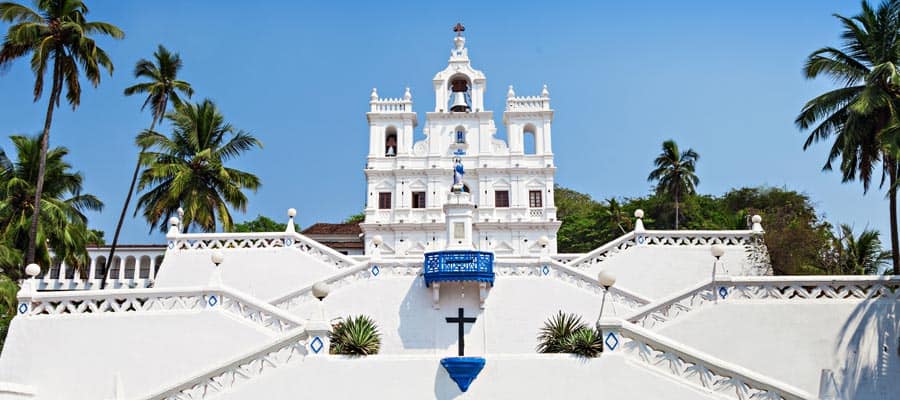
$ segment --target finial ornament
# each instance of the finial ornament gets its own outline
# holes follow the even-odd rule
[[[370,99],[374,101],[375,100],[377,100],[379,96],[378,97],[377,89],[375,88],[373,88],[370,95]]]
[[[548,87],[547,84],[544,84],[541,92],[541,96],[544,97],[548,97],[549,95]]]
[[[410,88],[406,86],[404,94],[403,99],[407,101],[411,100],[412,96],[411,95]]]
[[[460,23],[459,22],[453,27],[453,31],[457,33],[457,37],[461,37],[463,32],[465,31],[465,27]]]
[[[515,93],[513,87],[513,85],[509,85],[509,88],[507,94],[507,98],[510,98],[515,97]]]

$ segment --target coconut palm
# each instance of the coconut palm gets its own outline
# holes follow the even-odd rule
[[[879,232],[875,230],[865,230],[857,236],[849,225],[843,224],[840,227],[840,236],[838,244],[839,258],[841,273],[846,274],[874,274],[878,272],[883,265],[887,264],[890,259],[890,253],[883,250]]]
[[[154,55],[154,61],[142,59],[137,62],[134,72],[135,78],[143,78],[147,81],[136,84],[125,89],[124,94],[128,96],[139,94],[146,94],[146,98],[142,106],[142,111],[149,105],[151,110],[151,123],[148,130],[153,131],[158,123],[162,122],[170,102],[176,105],[183,103],[179,94],[189,97],[193,96],[193,89],[189,83],[177,79],[177,75],[182,66],[182,62],[178,53],[172,53],[160,44]],[[114,234],[105,270],[109,270],[110,265],[113,261],[120,233],[135,187],[140,170],[141,162],[141,156],[146,149],[142,147],[137,161],[123,207]]]
[[[679,229],[679,201],[685,196],[694,194],[700,179],[694,174],[699,155],[692,148],[681,153],[676,143],[672,140],[668,140],[662,143],[662,151],[654,162],[656,168],[648,175],[648,181],[657,183],[656,190],[658,194],[671,196],[674,200],[675,218],[675,229]]]
[[[77,268],[84,268],[89,262],[85,246],[96,239],[86,225],[85,211],[101,211],[103,203],[93,195],[82,193],[83,178],[81,174],[71,170],[71,166],[63,160],[69,151],[63,147],[50,148],[46,155],[45,165],[44,194],[41,198],[40,219],[36,250],[37,260],[41,266],[51,265],[50,251],[54,253],[56,260]],[[29,241],[29,231],[34,208],[33,196],[38,180],[38,165],[41,159],[41,137],[11,136],[18,157],[14,163],[6,158],[0,160],[0,237],[12,247],[18,249],[27,248]],[[21,277],[20,271],[16,269],[6,272],[14,279]]]
[[[900,275],[900,249],[898,245],[897,208],[897,180],[898,166],[895,142],[900,130],[896,108],[900,102],[900,73],[896,70],[900,59],[900,0],[883,1],[876,9],[863,0],[861,13],[851,18],[835,14],[842,26],[842,48],[825,47],[815,51],[807,59],[804,72],[809,79],[825,76],[840,84],[839,88],[827,92],[808,101],[795,121],[798,127],[810,132],[802,148],[807,149],[815,142],[831,140],[832,144],[823,170],[831,170],[838,159],[843,182],[858,180],[862,183],[864,193],[868,192],[872,182],[881,171],[880,184],[887,176],[891,234],[891,244],[894,273]]]
[[[623,234],[627,233],[626,225],[631,230],[631,220],[623,208],[621,203],[613,197],[607,199],[602,209],[602,215],[608,223],[615,226]]]
[[[35,102],[40,98],[44,88],[45,73],[50,69],[51,87],[41,140],[39,161],[37,166],[32,224],[28,231],[28,240],[26,254],[26,263],[34,262],[38,239],[38,223],[45,218],[40,218],[45,181],[45,173],[50,131],[54,110],[58,106],[65,85],[67,102],[75,109],[80,103],[81,90],[80,77],[81,72],[95,88],[100,83],[102,67],[112,74],[113,63],[104,50],[98,46],[90,35],[97,34],[123,39],[124,33],[114,25],[103,22],[88,22],[85,17],[89,10],[82,0],[38,0],[36,9],[10,2],[0,2],[0,21],[12,23],[0,48],[0,69],[17,59],[31,53],[31,67],[36,77],[33,94]]]
[[[218,220],[224,230],[231,230],[233,223],[229,207],[245,211],[247,200],[243,190],[247,189],[255,191],[260,185],[259,178],[252,174],[224,166],[227,162],[247,151],[262,145],[255,137],[228,124],[213,102],[208,99],[196,104],[182,104],[166,115],[174,129],[170,138],[153,131],[146,131],[139,135],[137,141],[138,146],[146,149],[141,160],[144,169],[139,180],[138,190],[148,189],[138,200],[137,207],[151,226],[157,226],[165,232],[168,219],[182,206],[184,210],[183,228],[186,233],[193,225],[205,231],[215,231]]]

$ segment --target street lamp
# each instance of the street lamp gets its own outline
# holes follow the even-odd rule
[[[313,296],[319,300],[318,307],[322,322],[325,320],[325,315],[324,304],[321,302],[330,294],[331,288],[329,284],[323,281],[321,281],[314,284],[311,289]]]
[[[214,252],[211,256],[211,261],[218,267],[224,260],[224,255],[220,252]]]
[[[614,274],[604,269],[600,269],[598,273],[598,283],[604,287],[604,292],[602,298],[600,311],[597,320],[597,324],[599,324],[604,309],[605,303],[606,298],[610,288],[615,284],[616,278]]]
[[[215,251],[217,252],[212,253],[210,257],[212,262],[215,266],[210,277],[209,285],[212,287],[221,287],[222,283],[221,268],[218,267],[224,262],[224,256],[221,252]]]

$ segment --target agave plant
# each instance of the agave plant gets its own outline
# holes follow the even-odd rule
[[[568,353],[572,353],[584,357],[590,358],[597,357],[603,350],[602,336],[599,330],[592,329],[587,327],[582,327],[564,339],[563,343]]]
[[[367,316],[361,315],[354,317],[348,317],[337,322],[332,326],[330,354],[357,355],[362,356],[376,354],[379,352],[381,343],[381,336],[377,326],[372,319]]]
[[[569,314],[559,311],[556,315],[547,320],[544,324],[539,333],[537,351],[541,353],[566,353],[570,352],[566,344],[566,340],[576,332],[586,328],[586,325],[582,322],[581,317],[573,314]]]

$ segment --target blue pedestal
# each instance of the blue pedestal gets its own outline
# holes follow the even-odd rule
[[[462,392],[466,392],[472,382],[478,375],[485,365],[485,359],[480,357],[449,357],[441,360],[441,363],[450,376],[457,384],[459,388]]]

